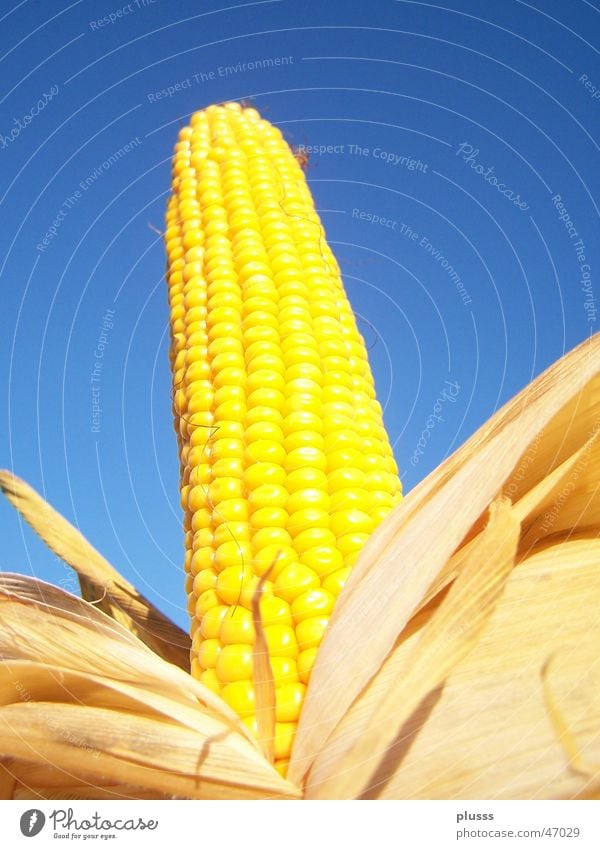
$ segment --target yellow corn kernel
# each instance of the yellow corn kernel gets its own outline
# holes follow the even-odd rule
[[[298,490],[287,497],[286,508],[289,514],[292,516],[303,510],[310,508],[322,510],[329,513],[330,505],[330,496],[323,488],[307,488]]]
[[[344,557],[346,565],[348,564],[348,558],[353,555],[357,554],[362,548],[369,537],[368,533],[363,532],[361,533],[350,533],[340,536],[337,540],[337,545],[340,552]]]
[[[215,669],[209,668],[201,672],[199,679],[203,684],[217,694],[220,694],[221,690],[221,683],[218,678]]]
[[[214,529],[214,546],[218,547],[225,543],[232,542],[244,549],[244,543],[250,541],[250,527],[248,522],[244,521],[235,521],[221,524]],[[241,559],[242,553],[238,549],[238,552]]]
[[[207,639],[202,642],[198,652],[198,661],[202,669],[215,668],[221,651],[221,642],[217,639]]]
[[[216,582],[216,575],[213,569],[208,568],[197,572],[193,578],[193,582],[192,586],[194,593],[198,596],[202,595],[206,590],[214,589]]]
[[[216,639],[219,635],[221,621],[228,611],[228,607],[224,605],[219,605],[208,610],[203,616],[200,621],[200,632],[205,639]]]
[[[215,554],[212,547],[193,548],[190,566],[191,575],[196,576],[203,572],[212,571],[214,564]],[[195,594],[199,594],[204,591],[200,589],[200,583],[194,589]],[[215,584],[211,584],[204,589],[207,589]]]
[[[250,715],[243,718],[242,721],[254,736],[257,736],[258,732],[258,726],[256,716]]]
[[[222,682],[231,682],[251,679],[253,670],[252,657],[252,646],[245,644],[232,644],[223,646],[220,651],[216,660],[216,670],[218,678]]]
[[[276,770],[285,778],[289,767],[289,758],[283,758],[276,761],[274,765]]]
[[[251,612],[245,608],[240,606],[235,606],[228,609],[220,624],[219,638],[222,644],[226,646],[233,644],[253,644],[255,640],[255,633],[253,619]]]
[[[284,567],[297,560],[297,555],[294,549],[289,545],[284,546],[274,543],[270,543],[255,551],[253,561],[254,569],[257,575],[261,576],[268,572],[270,580],[275,580]]]
[[[251,681],[248,680],[244,681],[236,681],[225,684],[221,692],[222,697],[230,706],[235,711],[242,717],[247,717],[252,715],[255,711],[255,696],[254,687]]]
[[[315,589],[319,587],[320,583],[319,579],[316,573],[308,567],[300,563],[292,563],[281,571],[274,583],[274,591],[277,596],[291,603],[298,596],[310,589]]]
[[[302,650],[297,659],[298,672],[301,682],[308,684],[312,670],[316,657],[319,648],[315,646]]]
[[[216,546],[214,553],[214,569],[220,572],[228,568],[243,567],[247,564],[249,569],[252,563],[253,557],[252,547],[250,541],[236,538],[230,538]],[[234,532],[230,527],[230,534]]]
[[[253,575],[249,580],[244,582],[240,596],[240,603],[247,608],[251,609],[254,596],[258,590],[260,579],[257,575]],[[268,597],[272,594],[273,584],[269,580],[265,580],[262,591],[262,597]]]
[[[289,603],[286,600],[275,595],[263,595],[260,600],[259,607],[261,618],[263,625],[271,625],[276,624],[293,626],[293,622]]]
[[[336,542],[336,538],[333,532],[329,528],[323,527],[313,527],[300,531],[294,538],[294,547],[298,554],[302,556],[310,549],[315,547],[330,546],[335,546]]]
[[[372,530],[372,521],[369,514],[359,509],[347,509],[333,513],[331,517],[331,528],[337,538],[350,534],[357,534],[364,533],[369,534]]]
[[[282,684],[276,691],[276,721],[284,723],[293,722],[297,722],[299,717],[300,711],[306,690],[306,686],[299,682]]]
[[[297,624],[295,631],[299,648],[301,652],[309,648],[318,647],[323,639],[329,621],[327,616],[314,615],[306,618]]]
[[[351,566],[346,566],[331,573],[324,579],[322,584],[323,588],[330,592],[333,596],[337,597],[341,591],[351,571]]]
[[[209,589],[202,593],[196,600],[196,616],[201,619],[207,611],[219,605],[219,598],[214,589]]]
[[[265,625],[264,631],[270,655],[273,657],[285,657],[296,658],[298,654],[298,646],[294,629],[291,626],[282,624]]]
[[[249,496],[249,504],[250,508],[253,512],[267,508],[281,508],[285,507],[288,501],[288,493],[286,488],[282,485],[270,484],[263,484],[252,491]]]
[[[276,761],[289,758],[291,751],[296,726],[296,722],[276,722],[275,727],[275,731],[274,752]]]
[[[291,612],[295,623],[298,624],[307,619],[314,616],[328,616],[333,609],[335,598],[329,591],[323,588],[307,590],[295,598],[291,605]]]
[[[297,663],[293,658],[287,657],[271,657],[270,661],[275,687],[278,688],[286,684],[291,684],[295,683],[299,680]]]
[[[232,566],[224,569],[217,578],[215,595],[224,603],[228,605],[233,605],[240,604],[241,595],[245,582],[249,581],[252,577],[251,564],[246,565],[241,565]]]
[[[306,550],[302,555],[301,562],[317,574],[322,582],[330,574],[337,571],[343,567],[344,563],[343,556],[335,546],[331,545],[317,545]]]

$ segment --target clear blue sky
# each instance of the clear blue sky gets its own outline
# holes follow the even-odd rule
[[[1,394],[0,462],[30,482],[166,613],[185,625],[177,455],[171,418],[163,244],[159,236],[170,180],[170,156],[177,132],[193,110],[227,99],[252,98],[257,108],[295,144],[313,147],[307,175],[367,343],[396,456],[407,492],[534,376],[596,329],[600,282],[599,223],[600,13],[596,0],[485,3],[461,0],[432,4],[402,0],[269,0],[253,3],[180,0],[81,0],[50,3],[4,0],[0,13],[0,154],[2,330],[0,334]],[[70,574],[5,504],[0,504],[2,568],[30,573],[74,589]]]

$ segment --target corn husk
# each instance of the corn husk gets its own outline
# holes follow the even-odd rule
[[[600,601],[600,343],[593,337],[552,367],[500,411],[455,454],[410,493],[367,543],[337,604],[310,682],[286,782],[279,776],[229,708],[187,674],[152,651],[134,633],[88,603],[31,579],[8,575],[0,586],[0,602],[12,615],[0,614],[0,694],[0,793],[14,796],[112,798],[121,796],[219,798],[595,798],[600,786],[600,678],[597,659]],[[32,698],[16,697],[16,681],[25,682]],[[64,547],[60,529],[51,542],[55,551]],[[83,755],[81,740],[99,754],[94,758]],[[36,525],[36,509],[28,502],[31,525]],[[23,499],[12,500],[24,514]]]

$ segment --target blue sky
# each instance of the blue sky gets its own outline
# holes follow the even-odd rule
[[[600,10],[587,0],[485,3],[454,0],[433,4],[405,0],[231,3],[149,0],[45,3],[5,0],[0,15],[0,154],[2,330],[0,337],[0,463],[31,483],[166,613],[185,625],[177,455],[171,417],[167,311],[161,230],[170,181],[170,156],[178,129],[197,108],[228,99],[248,99],[294,143],[310,150],[307,176],[367,344],[405,489],[409,491],[507,400],[567,350],[597,330],[599,220]],[[0,504],[2,568],[36,575],[75,590],[73,577],[4,503]]]

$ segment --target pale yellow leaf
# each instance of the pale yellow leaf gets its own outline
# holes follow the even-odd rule
[[[98,778],[101,787],[106,781],[144,788],[155,793],[193,799],[244,798],[293,798],[298,792],[280,777],[253,746],[241,737],[232,738],[232,731],[225,726],[214,734],[201,735],[175,723],[108,709],[66,704],[31,702],[0,707],[0,751],[4,756],[50,765],[61,770],[74,781],[82,778],[92,784]]]
[[[577,453],[573,455],[570,462],[559,479],[555,481],[554,485],[538,503],[525,524],[522,545],[524,551],[528,550],[546,537],[567,532],[571,529],[600,528],[600,441],[596,432]]]
[[[257,739],[266,758],[271,764],[274,760],[275,718],[275,684],[269,657],[269,650],[260,612],[260,601],[265,581],[267,580],[271,570],[269,569],[261,578],[252,597],[252,612],[256,637],[253,648],[253,680],[255,692],[257,727]]]
[[[600,464],[598,432],[594,432],[581,448],[577,449],[528,490],[521,487],[521,496],[514,506],[514,515],[522,523],[521,554],[526,553],[539,539],[556,531],[552,522],[548,522],[546,535],[542,530],[545,511],[554,511],[554,501],[564,504],[563,495],[566,491],[570,497],[584,502],[584,509],[577,512],[569,502],[569,513],[573,528],[580,528],[582,523],[600,524],[597,499],[591,499],[583,490],[597,489],[600,478]],[[465,559],[476,542],[478,529],[476,524],[469,534],[469,538],[449,560],[425,595],[419,608],[428,602],[459,574]],[[513,488],[505,486],[504,490],[517,491]],[[533,444],[540,445],[537,436]],[[582,467],[586,468],[586,474],[582,476]]]
[[[503,593],[478,642],[450,674],[436,699],[421,705],[405,726],[399,744],[401,761],[391,780],[381,786],[381,798],[508,799],[569,798],[588,791],[600,778],[600,540],[577,535],[568,541],[547,542],[511,572]],[[584,774],[572,768],[570,755],[557,731],[544,691],[543,670],[549,658],[553,658],[548,680],[556,705],[586,765],[598,765],[596,775]],[[384,664],[385,681],[374,680],[371,687],[382,690],[394,680],[394,673],[405,665],[418,645],[419,632],[408,638]],[[368,689],[357,700],[329,742],[334,751],[349,729],[373,701]]]
[[[83,597],[92,602],[135,633],[139,638],[164,658],[189,672],[189,659],[190,641],[188,635],[172,622],[141,594],[87,541],[83,535],[55,510],[29,485],[8,471],[0,471],[0,487],[7,498],[54,553],[75,570],[79,578]]]
[[[10,758],[0,758],[0,799],[6,800],[15,798],[15,794],[17,787],[16,768],[17,762]]]

